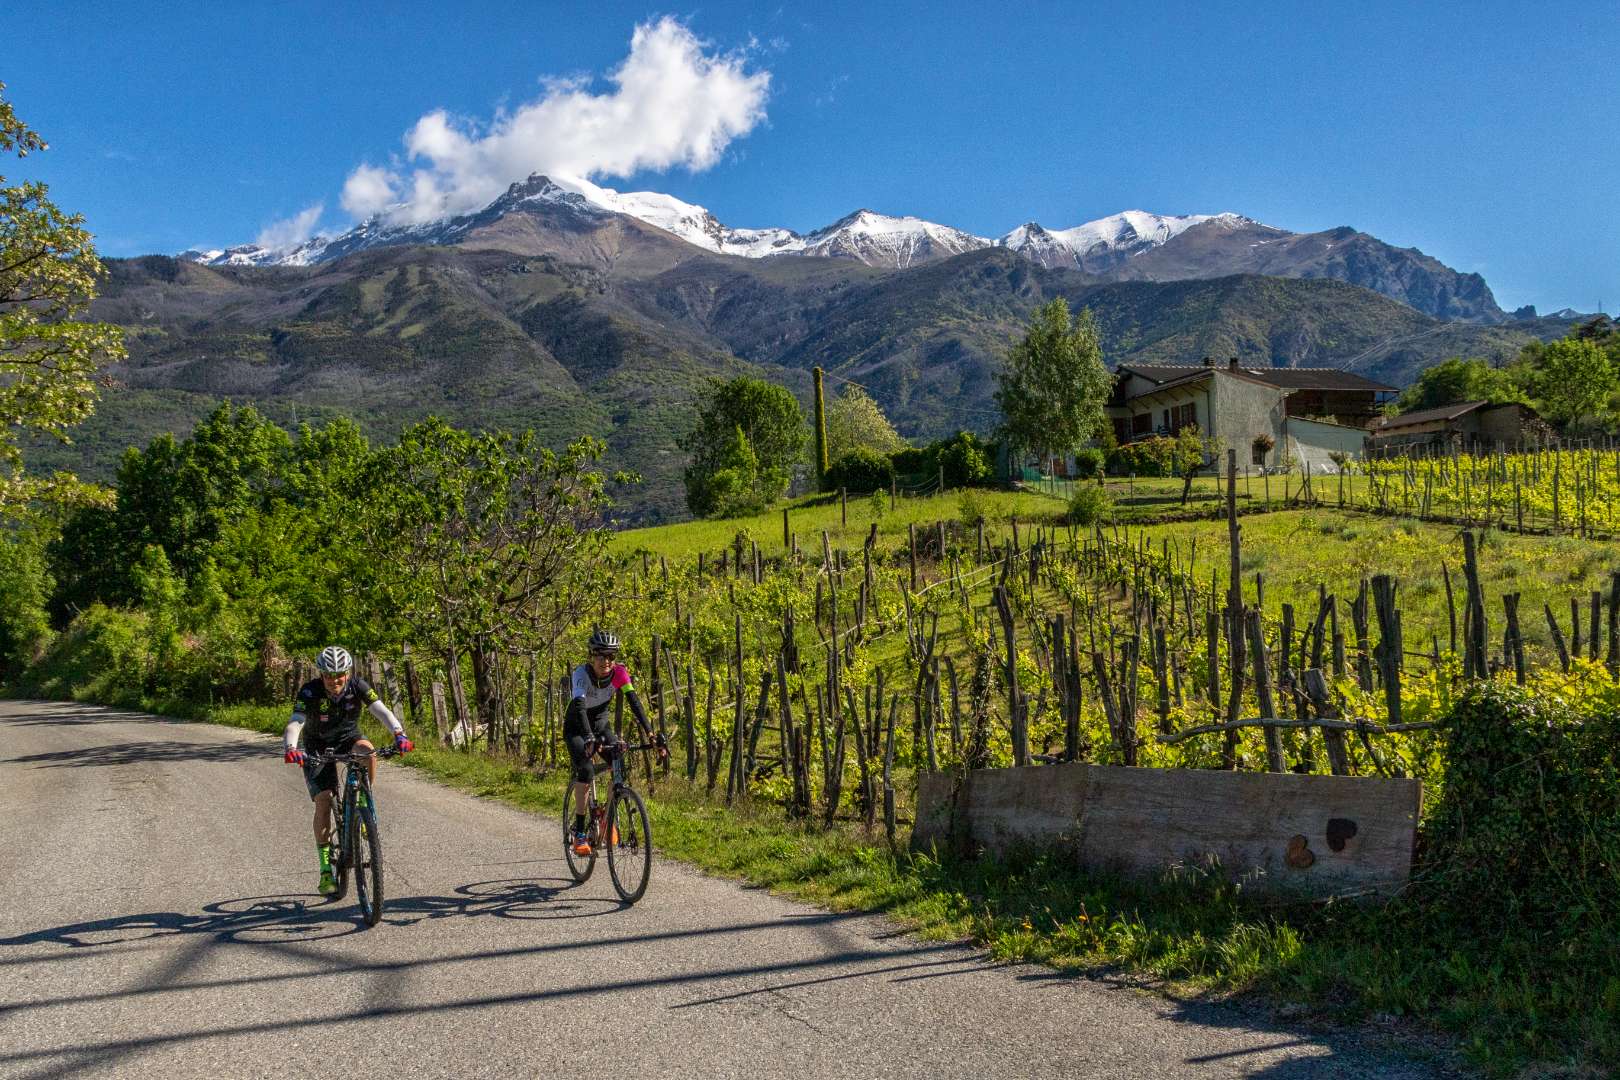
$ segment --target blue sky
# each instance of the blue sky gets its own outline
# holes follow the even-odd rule
[[[815,229],[858,207],[915,215],[994,237],[1029,219],[1058,229],[1129,208],[1168,214],[1231,211],[1303,232],[1347,224],[1485,276],[1503,305],[1614,310],[1620,299],[1620,80],[1613,73],[1620,3],[1342,6],[1301,14],[1302,4],[709,4],[674,10],[619,4],[27,4],[6,12],[0,74],[20,115],[52,142],[51,151],[0,165],[8,177],[46,179],[62,206],[84,213],[105,254],[126,255],[244,242],[301,214],[330,232],[350,222],[344,187],[364,164],[399,192],[424,173],[450,197],[473,198],[505,168],[564,145],[593,180],[620,190],[657,189],[706,206],[728,225]],[[660,89],[658,107],[622,116],[611,75],[626,63],[637,26],[684,28],[709,79],[693,103]],[[404,137],[439,111],[468,145],[410,159]],[[537,118],[538,148],[479,141],[500,114]],[[611,118],[605,148],[568,128]],[[683,144],[667,132],[732,109]]]

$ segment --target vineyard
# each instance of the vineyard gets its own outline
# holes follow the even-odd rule
[[[1294,508],[1255,514],[1238,475],[1224,476],[1226,521],[1077,526],[1039,495],[839,499],[751,519],[621,534],[615,545],[618,583],[578,624],[617,627],[656,722],[674,742],[673,773],[716,799],[778,802],[789,816],[828,825],[846,819],[897,838],[917,771],[1054,761],[1421,777],[1430,785],[1444,780],[1433,718],[1470,681],[1498,676],[1524,683],[1540,671],[1613,676],[1620,658],[1620,558],[1612,544],[1582,537],[1518,535],[1514,505],[1596,534],[1608,519],[1614,451],[1590,449],[1479,459],[1379,462],[1360,475],[1342,513],[1318,476],[1279,493]],[[450,743],[507,746],[544,769],[557,764],[566,672],[578,658],[568,651],[508,658],[517,717],[472,718],[457,666],[417,664],[404,654],[373,660],[375,677]],[[1424,492],[1415,513],[1475,515],[1476,531],[1357,511],[1400,511],[1407,491]]]

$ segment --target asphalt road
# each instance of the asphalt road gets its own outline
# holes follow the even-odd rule
[[[1063,978],[1043,969],[991,965],[971,948],[918,941],[879,917],[830,914],[659,861],[646,899],[628,910],[618,904],[603,866],[585,887],[569,880],[551,822],[444,788],[401,768],[384,764],[378,786],[389,898],[381,925],[364,930],[352,898],[331,904],[316,895],[309,804],[296,769],[283,764],[275,741],[241,731],[66,704],[0,703],[0,1076],[523,1076],[553,1075],[815,1077],[1428,1077],[1438,1072],[1353,1039],[1273,1022],[1249,1009],[1174,1002],[1106,980]]]

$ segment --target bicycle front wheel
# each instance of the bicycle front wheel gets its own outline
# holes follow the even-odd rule
[[[349,884],[349,872],[353,859],[349,822],[354,819],[355,809],[352,799],[346,793],[342,809],[334,805],[331,836],[333,841],[332,862],[336,887],[330,901],[337,902],[343,900],[347,893]]]
[[[596,860],[595,848],[589,856],[576,855],[573,850],[573,817],[579,812],[574,805],[574,785],[571,781],[566,787],[563,801],[561,834],[564,854],[571,875],[576,883],[583,883],[591,876]],[[590,815],[586,812],[587,822]]]
[[[644,895],[650,876],[652,857],[650,825],[642,799],[634,790],[627,787],[615,793],[608,811],[608,861],[611,878],[618,894],[626,904],[633,904]]]
[[[350,849],[353,853],[356,893],[363,920],[368,927],[377,925],[382,911],[384,892],[379,833],[373,807],[367,804],[357,808],[351,833]]]

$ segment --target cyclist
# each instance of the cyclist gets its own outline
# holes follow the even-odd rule
[[[320,676],[304,684],[298,691],[284,735],[285,762],[303,765],[305,784],[315,805],[314,830],[320,869],[319,892],[329,895],[337,890],[332,865],[331,809],[338,788],[337,767],[333,762],[317,768],[307,761],[306,751],[298,748],[300,734],[309,753],[346,753],[374,749],[359,729],[359,715],[363,708],[385,724],[394,736],[396,748],[403,753],[414,749],[401,723],[368,683],[352,674],[353,657],[339,645],[323,648],[315,663]],[[376,758],[367,761],[371,782],[375,784]]]
[[[566,711],[563,731],[573,768],[574,787],[573,802],[576,812],[573,822],[572,848],[575,854],[589,857],[591,850],[584,811],[588,799],[593,766],[586,752],[586,741],[594,737],[600,750],[617,744],[608,715],[608,707],[620,689],[624,692],[634,717],[645,737],[657,745],[660,759],[667,759],[668,752],[663,735],[654,733],[627,669],[615,661],[621,643],[613,633],[597,629],[591,635],[588,645],[588,661],[573,669],[570,701]]]

